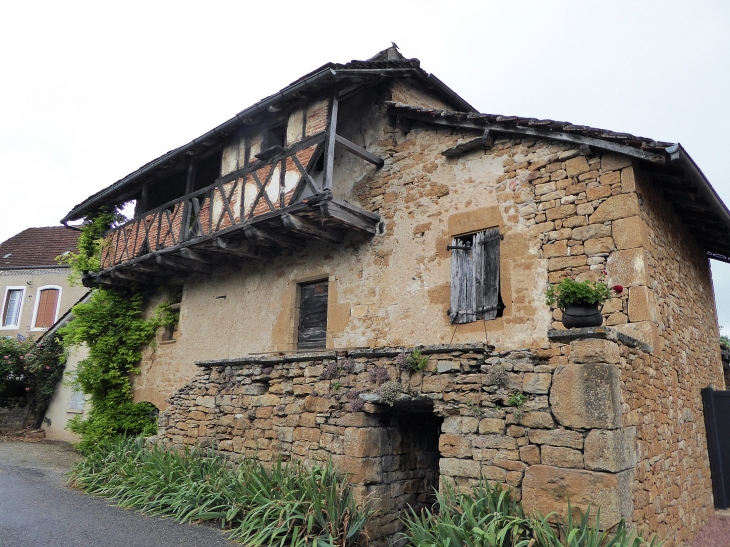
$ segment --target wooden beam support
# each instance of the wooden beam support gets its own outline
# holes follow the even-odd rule
[[[309,236],[335,243],[341,243],[344,238],[342,231],[335,229],[331,229],[320,226],[293,215],[283,215],[282,220],[285,227],[290,230],[306,236]]]
[[[273,257],[274,253],[267,249],[244,242],[240,241],[222,238],[219,237],[214,240],[214,248],[219,250],[215,252],[224,252],[238,257],[249,258],[260,260],[267,260]]]
[[[243,228],[249,241],[260,244],[269,245],[277,247],[281,247],[292,250],[301,250],[304,246],[303,242],[297,239],[287,235],[248,225]]]
[[[136,273],[131,271],[127,271],[118,269],[112,269],[109,273],[113,279],[119,279],[141,284],[152,285],[160,285],[164,284],[164,279],[154,275]]]
[[[335,144],[363,159],[375,165],[379,168],[383,167],[384,163],[383,159],[371,153],[365,149],[340,136],[335,134]]]
[[[213,259],[206,253],[188,248],[183,248],[180,250],[180,254],[183,258],[206,265],[214,265],[216,261]]]
[[[190,199],[186,199],[183,205],[182,224],[181,222],[180,238],[181,242],[188,240],[188,229],[191,212],[191,206]],[[186,197],[193,193],[194,186],[197,168],[197,162],[191,158],[189,162],[187,171],[185,197]]]
[[[330,113],[326,138],[326,144],[324,166],[324,190],[331,190],[333,181],[334,154],[336,142],[336,133],[338,109],[338,95],[336,91],[332,96],[330,104]]]
[[[376,234],[377,224],[380,220],[371,221],[367,220],[362,217],[351,212],[339,205],[331,201],[321,201],[316,205],[320,210],[323,216],[334,219],[354,229],[371,234]]]
[[[213,268],[207,265],[176,256],[174,257],[168,253],[165,255],[159,255],[156,257],[157,263],[163,266],[167,266],[171,268],[185,272],[191,272],[201,273],[209,275],[213,272]]]

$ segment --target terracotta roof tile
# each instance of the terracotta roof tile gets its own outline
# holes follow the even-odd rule
[[[56,265],[55,258],[67,251],[77,251],[78,240],[80,235],[79,231],[60,226],[49,227],[29,228],[19,233],[0,244],[0,269],[7,267],[40,266],[47,266]]]

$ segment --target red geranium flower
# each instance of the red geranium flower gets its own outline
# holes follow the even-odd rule
[[[620,285],[616,285],[612,288],[616,293],[620,294],[623,292],[624,288]]]

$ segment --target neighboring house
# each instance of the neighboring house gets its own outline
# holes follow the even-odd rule
[[[68,252],[76,252],[80,232],[63,226],[53,227],[28,228],[0,244],[0,336],[16,338],[22,340],[38,340],[88,289],[81,286],[71,287],[68,282],[69,267],[56,263],[55,257]],[[11,430],[23,428],[28,419],[28,408],[24,399],[8,399],[0,403],[0,425],[2,429]]]
[[[80,441],[80,436],[66,429],[69,420],[78,415],[83,416],[89,411],[87,402],[88,396],[68,385],[69,381],[73,379],[77,365],[82,360],[88,357],[88,348],[84,345],[67,347],[64,375],[57,385],[44,417],[42,428],[45,432],[47,439],[74,442]],[[67,325],[75,316],[70,308],[58,320],[52,327],[43,334],[44,338],[53,337],[59,329]],[[88,291],[79,301],[74,303],[86,303],[90,300],[92,292]]]
[[[159,438],[174,445],[198,443],[234,454],[334,462],[364,493],[372,493],[381,512],[370,529],[372,539],[392,536],[399,528],[398,514],[408,504],[427,503],[439,477],[465,485],[481,476],[513,485],[528,509],[563,510],[568,497],[576,506],[601,505],[605,524],[623,517],[668,537],[672,545],[691,537],[712,512],[712,492],[700,388],[724,385],[709,258],[727,261],[730,256],[730,214],[681,145],[562,122],[479,113],[418,63],[389,48],[367,61],[325,65],[189,143],[154,160],[74,207],[62,222],[81,219],[99,206],[136,201],[136,218],[108,232],[100,272],[84,278],[88,286],[181,286],[180,323],[147,352],[133,381],[135,400],[149,400],[161,409]],[[606,327],[572,332],[561,331],[560,312],[544,305],[545,287],[565,275],[597,280],[605,270],[608,282],[626,289],[603,306]],[[424,371],[406,373],[401,352],[419,345],[430,359]]]
[[[22,337],[36,339],[52,326],[88,289],[81,286],[71,287],[68,282],[69,267],[58,264],[54,258],[68,252],[76,252],[80,232],[63,226],[52,227],[28,228],[0,244],[0,329],[0,336]]]

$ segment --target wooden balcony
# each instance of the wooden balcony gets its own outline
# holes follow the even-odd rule
[[[234,266],[244,260],[268,260],[281,251],[295,252],[303,248],[306,240],[312,238],[335,244],[342,242],[346,231],[354,231],[369,235],[377,233],[380,216],[332,197],[334,153],[336,146],[380,168],[385,161],[335,133],[339,97],[335,93],[330,100],[330,112],[322,129],[285,148],[274,146],[254,154],[247,149],[243,166],[218,178],[213,184],[193,192],[196,167],[195,159],[188,163],[186,195],[155,208],[107,232],[102,252],[100,272],[86,275],[83,280],[85,285],[179,284],[192,275],[209,275],[218,266]],[[141,203],[147,203],[143,189]]]

